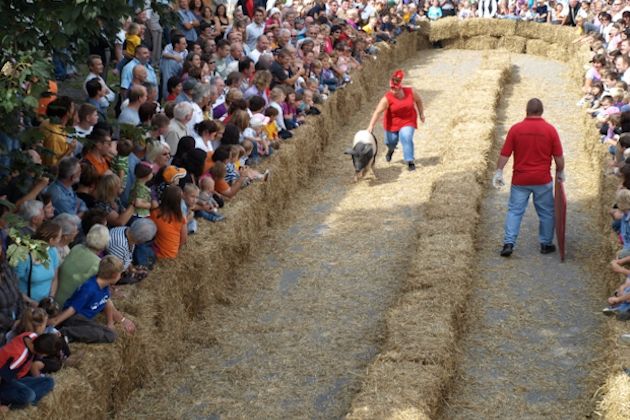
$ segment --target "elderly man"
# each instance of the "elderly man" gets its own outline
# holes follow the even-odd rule
[[[59,162],[58,169],[58,178],[48,187],[47,191],[51,196],[52,203],[55,210],[55,215],[66,213],[81,216],[87,209],[85,203],[77,195],[72,187],[79,182],[81,174],[81,166],[79,160],[73,157],[66,157]]]
[[[204,115],[203,110],[209,103],[210,97],[210,93],[211,85],[204,83],[198,83],[195,87],[192,92],[192,100],[193,98],[192,107],[193,110],[191,119],[187,122],[187,131],[194,136],[196,133],[194,127],[196,124],[204,120]]]
[[[38,200],[28,200],[21,204],[17,214],[27,223],[21,230],[22,233],[31,235],[32,236],[42,224],[45,219],[44,204]]]
[[[187,127],[188,122],[192,119],[193,113],[193,105],[188,102],[181,102],[174,107],[174,117],[169,124],[168,131],[165,137],[165,140],[169,146],[172,154],[176,153],[179,141],[182,137],[191,135]]]
[[[261,35],[257,40],[255,49],[251,51],[248,56],[254,61],[254,64],[257,63],[261,55],[269,52],[269,41],[267,35]]]
[[[114,255],[122,261],[125,270],[122,276],[121,281],[117,284],[133,284],[143,279],[146,275],[146,269],[137,268],[132,265],[134,253],[136,246],[142,245],[150,241],[155,237],[157,230],[155,223],[150,218],[139,218],[132,223],[129,227],[125,226],[113,228],[110,232],[110,240],[106,250],[109,255]]]
[[[118,120],[119,124],[127,124],[135,126],[139,125],[141,123],[138,111],[141,105],[147,101],[147,89],[141,85],[133,85],[128,95],[129,103],[119,116]]]
[[[553,185],[550,169],[552,157],[555,162],[557,179],[564,182],[564,160],[562,146],[556,129],[542,118],[543,104],[538,98],[528,100],[526,111],[526,118],[511,127],[501,150],[496,172],[493,178],[493,184],[497,189],[504,185],[503,170],[511,155],[514,154],[513,174],[507,216],[505,223],[504,244],[500,256],[507,257],[511,256],[520,228],[520,224],[527,207],[530,195],[533,195],[534,206],[539,217],[539,231],[540,253],[545,254],[556,251],[553,243],[554,229],[554,208]]]

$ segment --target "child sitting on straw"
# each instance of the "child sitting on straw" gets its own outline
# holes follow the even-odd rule
[[[620,237],[624,248],[618,253],[618,259],[621,259],[630,256],[630,190],[626,189],[619,189],[616,195],[617,212],[613,213],[613,218],[621,223],[619,225]]]
[[[614,272],[621,274],[625,276],[625,280],[617,289],[612,296],[607,299],[610,306],[603,309],[603,313],[607,315],[616,315],[628,312],[630,311],[630,270],[626,269],[623,265],[630,263],[630,256],[613,260],[611,263],[611,267]]]
[[[112,343],[115,339],[117,334],[113,331],[115,323],[120,323],[128,334],[135,333],[135,324],[118,311],[110,299],[111,293],[109,288],[118,282],[124,269],[122,261],[117,256],[107,255],[100,261],[97,274],[83,283],[65,303],[63,312],[49,320],[49,324],[54,327],[58,326],[60,331],[72,341],[91,343]],[[101,311],[106,314],[107,326],[97,323],[94,319]]]

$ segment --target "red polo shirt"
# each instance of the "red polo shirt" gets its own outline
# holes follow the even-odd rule
[[[552,156],[559,157],[563,155],[562,146],[556,129],[540,117],[527,117],[522,121],[512,126],[507,135],[506,140],[501,151],[501,155],[507,157],[514,154],[513,176],[512,185],[543,185],[553,181],[550,172]]]

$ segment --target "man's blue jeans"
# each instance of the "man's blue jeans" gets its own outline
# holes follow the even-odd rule
[[[402,128],[397,132],[392,132],[385,130],[385,144],[390,150],[394,149],[400,140],[403,150],[403,157],[404,161],[409,162],[414,162],[414,148],[413,137],[415,128],[411,126],[407,126]]]
[[[3,382],[0,386],[0,402],[5,405],[10,405],[16,407],[23,407],[31,404],[35,404],[53,389],[54,385],[54,380],[50,377],[27,377],[29,376],[9,382]]]
[[[530,195],[533,194],[533,200],[535,208],[539,218],[539,243],[547,245],[552,244],[554,233],[554,209],[553,182],[542,185],[520,186],[512,185],[508,207],[508,212],[505,224],[504,244],[515,244],[520,228],[521,221],[527,207]]]

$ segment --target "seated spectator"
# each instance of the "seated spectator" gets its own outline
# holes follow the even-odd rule
[[[56,222],[47,221],[40,226],[33,238],[43,241],[48,245],[47,256],[47,260],[40,260],[31,253],[26,259],[18,263],[16,271],[19,281],[19,288],[27,301],[36,306],[39,301],[45,297],[55,295],[57,288],[57,273],[60,263],[60,261],[56,247],[61,239],[62,231],[60,226]]]
[[[136,245],[141,245],[153,240],[156,234],[157,228],[154,222],[148,218],[138,218],[128,227],[124,226],[113,228],[110,232],[110,240],[107,246],[107,254],[116,256],[122,261],[124,270],[119,284],[133,284],[145,278],[147,274],[146,268],[134,266],[132,263],[134,252]]]
[[[35,332],[24,332],[16,337],[0,349],[0,397],[0,404],[5,407],[20,408],[36,404],[54,388],[54,382],[51,377],[38,375],[28,376],[35,356],[53,356],[57,351],[57,340],[55,334],[47,334],[39,335]]]
[[[119,195],[122,191],[123,186],[118,176],[110,173],[101,178],[96,188],[95,197],[96,201],[94,207],[103,210],[107,213],[107,222],[108,226],[123,226],[127,224],[135,211],[133,202],[125,209],[119,201]]]
[[[150,163],[152,167],[153,173],[156,174],[167,166],[170,160],[171,156],[171,149],[167,143],[155,143],[155,142],[148,145],[146,155],[146,161]]]
[[[97,273],[101,255],[108,245],[110,238],[109,230],[104,226],[100,224],[94,224],[89,230],[86,236],[85,244],[79,244],[74,246],[59,268],[58,277],[58,288],[56,294],[54,295],[56,302],[63,306],[65,302],[81,284]]]
[[[33,236],[45,220],[44,205],[41,201],[35,200],[30,200],[25,202],[19,207],[18,214],[24,221],[27,225],[21,229],[22,233],[28,234]]]
[[[159,207],[151,212],[151,218],[157,227],[157,232],[154,243],[155,252],[158,259],[173,258],[177,257],[179,251],[186,242],[187,238],[186,220],[182,212],[181,206],[182,198],[182,190],[178,186],[170,185],[164,191]]]
[[[100,82],[96,79],[92,79],[86,83],[86,90],[88,95],[88,99],[87,103],[93,106],[97,109],[98,117],[99,122],[107,122],[107,117],[108,103],[106,106],[103,101],[105,94],[105,90]]]
[[[65,303],[63,312],[48,321],[50,325],[57,328],[71,341],[89,343],[110,343],[116,340],[116,334],[114,330],[115,323],[120,323],[126,332],[131,334],[136,331],[134,323],[117,310],[110,298],[110,287],[118,282],[124,269],[121,261],[116,256],[105,256],[100,262],[97,275],[92,277],[80,286]],[[108,325],[103,325],[94,320],[94,317],[104,311]]]
[[[64,261],[65,257],[70,253],[70,249],[69,245],[74,242],[79,232],[79,227],[81,223],[81,219],[75,215],[67,213],[62,213],[55,217],[53,221],[61,226],[62,231],[62,235],[56,247],[59,255],[60,263]]]
[[[85,203],[77,195],[73,189],[73,186],[78,183],[81,177],[81,166],[79,160],[73,157],[66,157],[59,162],[57,179],[46,190],[50,195],[56,216],[62,213],[66,213],[79,216],[87,210]]]

